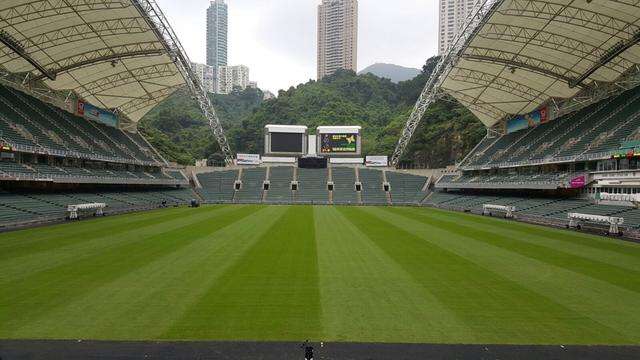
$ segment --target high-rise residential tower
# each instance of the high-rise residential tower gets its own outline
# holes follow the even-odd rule
[[[326,76],[332,74],[339,69],[346,69],[357,71],[357,49],[358,27],[358,0],[322,0],[322,4],[318,5],[318,33],[317,76],[319,80]]]
[[[236,66],[224,66],[218,67],[217,73],[218,77],[218,88],[216,89],[216,93],[221,94],[229,94],[236,88],[243,90],[249,86],[249,67],[242,65]]]
[[[443,54],[450,44],[454,41],[458,34],[459,29],[463,26],[467,17],[473,10],[475,5],[479,0],[439,0],[439,22],[438,45],[438,53]]]
[[[203,64],[196,63],[192,63],[192,69],[197,77],[200,81],[206,91],[210,93],[215,93],[217,85],[216,84],[215,73],[216,75],[215,67]]]
[[[212,0],[207,11],[207,57],[206,59],[207,65],[216,67],[227,65],[227,44],[228,22],[228,7],[224,0]]]

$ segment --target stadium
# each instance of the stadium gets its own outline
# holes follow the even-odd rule
[[[509,359],[632,359],[640,356],[640,110],[640,3],[630,0],[484,0],[477,5],[458,38],[440,58],[401,133],[392,156],[362,153],[362,127],[270,124],[265,127],[263,154],[234,154],[211,101],[191,68],[190,60],[158,5],[152,0],[4,0],[0,10],[0,358],[161,358],[304,359],[300,343],[314,344],[317,359]],[[138,130],[142,116],[179,89],[186,89],[207,119],[227,166],[221,167],[172,165]],[[486,135],[462,161],[445,169],[401,169],[399,164],[428,108],[442,98],[453,98],[473,113],[486,127]]]

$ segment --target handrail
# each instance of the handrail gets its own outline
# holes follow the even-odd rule
[[[16,172],[9,170],[3,170],[3,173],[13,177],[17,180],[49,181],[54,182],[61,180],[64,180],[78,182],[89,182],[106,184],[107,183],[130,184],[153,185],[183,185],[189,182],[185,180],[183,181],[176,179],[160,179],[138,178],[140,179],[121,177],[106,177],[95,175],[88,175],[56,174],[28,173]]]

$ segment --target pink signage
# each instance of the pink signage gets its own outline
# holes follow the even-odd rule
[[[586,184],[586,177],[583,175],[570,180],[570,188],[575,189],[579,188],[583,188]]]

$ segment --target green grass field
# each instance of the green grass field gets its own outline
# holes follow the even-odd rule
[[[180,208],[106,218],[0,234],[0,338],[8,339],[221,340],[305,340],[383,342],[532,344],[640,344],[640,245],[623,241],[464,214],[417,208],[334,207],[233,205],[194,209]]]

